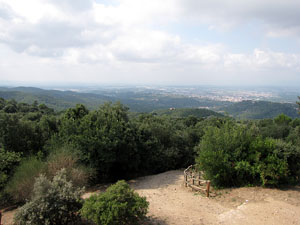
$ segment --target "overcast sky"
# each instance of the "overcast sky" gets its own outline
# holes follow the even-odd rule
[[[133,0],[0,0],[0,84],[17,82],[21,84],[54,83],[102,84],[129,84],[224,85],[300,85],[300,0]]]

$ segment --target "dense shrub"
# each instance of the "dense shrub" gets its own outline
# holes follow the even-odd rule
[[[94,172],[93,182],[113,181],[185,167],[195,163],[196,150],[198,152],[197,163],[206,172],[206,176],[219,186],[236,186],[252,184],[276,185],[280,183],[295,182],[300,181],[300,120],[290,118],[282,114],[273,119],[237,121],[229,117],[200,119],[195,117],[184,118],[158,115],[157,113],[129,114],[128,108],[120,103],[107,103],[102,105],[96,110],[90,111],[83,105],[78,105],[58,114],[44,105],[19,103],[13,100],[9,101],[0,98],[0,148],[5,148],[0,153],[0,190],[9,182],[5,189],[18,201],[24,201],[29,198],[32,190],[34,180],[42,171],[49,180],[62,168],[66,168],[67,180],[72,182],[76,187],[85,185],[91,174],[90,167]],[[45,160],[31,159],[22,163],[15,173],[15,167],[19,165],[20,156],[27,157],[39,154],[38,158]]]
[[[17,167],[16,171],[6,187],[6,191],[13,197],[16,202],[24,202],[30,198],[35,180],[41,173],[45,172],[45,163],[35,157],[31,157],[22,161],[19,167]]]
[[[155,116],[146,114],[138,117],[135,121],[136,132],[139,154],[141,161],[139,172],[140,171],[147,173],[157,173],[169,170],[185,167],[193,163],[195,155],[193,149],[195,142],[198,138],[192,125],[188,128],[184,124],[184,120],[177,119],[175,120],[166,116]]]
[[[24,160],[16,170],[10,181],[7,185],[6,192],[12,196],[16,202],[24,202],[29,199],[33,190],[33,185],[36,178],[42,173],[49,179],[52,180],[57,173],[59,171],[64,168],[66,171],[67,180],[72,182],[75,187],[83,187],[87,185],[90,176],[93,174],[91,169],[81,165],[78,162],[78,157],[74,151],[64,146],[56,151],[53,151],[45,161],[43,161],[35,157],[32,157]]]
[[[64,168],[66,171],[67,180],[72,182],[74,186],[82,187],[87,185],[89,179],[92,175],[92,169],[90,169],[78,163],[79,159],[79,156],[77,155],[75,150],[67,146],[63,146],[63,147],[51,153],[47,159],[46,166],[46,175],[50,180],[54,177],[57,172]]]
[[[2,205],[2,207],[9,203],[11,199],[10,195],[3,189],[13,174],[14,171],[17,166],[21,160],[21,157],[19,153],[5,151],[3,148],[0,148],[0,208]]]
[[[81,215],[85,218],[92,221],[98,225],[119,225],[138,224],[144,218],[147,213],[149,203],[146,201],[145,197],[141,197],[130,188],[128,184],[124,181],[120,181],[108,188],[107,191],[98,195],[94,195],[85,201],[82,209],[81,210]]]
[[[0,191],[2,190],[8,180],[14,169],[18,164],[20,162],[21,158],[19,153],[5,151],[3,148],[0,148]]]
[[[88,113],[82,105],[78,105],[73,109],[69,109],[63,116],[61,120],[61,125],[59,130],[59,134],[55,137],[57,141],[61,141],[65,144],[70,144],[76,147],[81,154],[80,161],[92,167],[96,170],[98,180],[117,179],[115,178],[129,176],[137,171],[137,167],[140,162],[138,157],[135,138],[133,130],[129,121],[126,107],[118,103],[112,105],[107,103],[99,107],[99,109]]]
[[[67,181],[66,174],[66,170],[63,169],[57,173],[52,182],[47,179],[44,175],[39,176],[36,180],[34,187],[33,195],[30,201],[23,206],[16,212],[14,220],[16,225],[42,225],[65,225],[75,221],[79,219],[77,213],[81,207],[82,203],[80,197],[83,191],[82,189],[76,188],[73,186],[71,182]]]
[[[251,144],[250,148],[250,152],[255,153],[255,157],[254,161],[253,158],[248,156],[247,159],[253,165],[252,167],[259,176],[260,178],[259,182],[263,185],[277,185],[284,182],[288,179],[289,171],[290,173],[287,158],[277,152],[278,147],[275,140],[270,138],[264,139],[260,138],[256,138]]]
[[[286,160],[288,164],[289,172],[289,177],[287,181],[287,182],[291,183],[295,183],[299,182],[300,178],[300,145],[295,145],[291,142],[286,142],[282,140],[276,140],[276,148],[275,153]]]
[[[226,186],[238,186],[251,184],[272,185],[276,185],[281,183],[286,180],[289,173],[289,168],[287,158],[282,154],[278,154],[276,142],[272,139],[264,139],[258,136],[256,136],[254,132],[256,128],[252,129],[247,128],[242,125],[239,125],[229,122],[219,128],[215,127],[211,127],[207,129],[200,144],[196,149],[198,151],[197,164],[199,168],[205,172],[206,178],[211,180],[215,186],[223,187]]]

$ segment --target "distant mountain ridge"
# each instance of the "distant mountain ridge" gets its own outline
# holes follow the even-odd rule
[[[109,101],[114,102],[119,101],[123,104],[129,107],[131,111],[138,112],[151,112],[158,109],[164,109],[173,107],[178,108],[196,108],[206,106],[223,105],[224,103],[215,101],[205,100],[201,100],[197,98],[184,96],[173,94],[152,93],[147,91],[143,92],[125,91],[117,91],[113,90],[109,92],[106,91],[94,93],[86,93],[70,91],[47,90],[29,87],[22,87],[10,88],[0,87],[0,97],[7,99],[14,99],[19,102],[23,102],[31,104],[36,100],[40,103],[43,103],[52,108],[58,111],[73,107],[78,103],[83,104],[90,109],[95,109],[99,107],[99,105]]]
[[[222,108],[222,110],[228,113],[232,116],[239,119],[256,119],[273,118],[282,113],[292,118],[296,118],[299,117],[297,104],[285,103],[281,103],[265,101],[258,101],[246,100],[248,101],[244,101],[233,104],[226,107]]]
[[[175,117],[184,117],[190,115],[207,115],[214,115],[219,116],[224,112],[238,119],[256,119],[273,118],[282,113],[290,117],[295,118],[299,117],[297,105],[289,103],[280,103],[265,101],[256,101],[248,100],[236,103],[223,101],[218,101],[206,99],[156,91],[131,89],[133,90],[119,90],[115,89],[109,90],[100,90],[89,93],[70,91],[48,90],[32,87],[16,87],[14,88],[0,87],[0,97],[7,99],[14,99],[17,101],[31,104],[35,101],[42,103],[58,111],[64,110],[68,108],[73,107],[77,104],[83,104],[90,109],[97,109],[102,104],[106,102],[114,102],[119,101],[123,104],[129,107],[132,112],[154,112],[158,114],[170,114]],[[211,109],[214,111],[201,109],[199,108],[206,108]],[[175,108],[175,111],[169,111],[169,108]],[[184,108],[184,110],[178,110]]]
[[[14,99],[19,102],[24,102],[30,104],[37,100],[39,103],[43,103],[52,108],[58,111],[66,109],[74,106],[79,103],[83,104],[90,108],[95,108],[107,101],[115,101],[115,99],[111,97],[98,94],[86,93],[81,93],[69,91],[47,90],[36,88],[30,87],[26,87],[6,88],[0,87],[0,97],[7,99]]]
[[[192,116],[200,118],[212,116],[221,117],[225,116],[224,115],[220,113],[214,112],[214,111],[202,108],[172,108],[168,109],[156,110],[152,112],[153,114],[162,115],[168,115],[175,118],[182,118],[190,116]]]

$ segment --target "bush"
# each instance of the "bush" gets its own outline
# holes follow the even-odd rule
[[[66,146],[63,146],[65,147],[59,149],[51,154],[50,155],[47,160],[46,165],[46,174],[49,179],[53,178],[57,172],[64,168],[66,169],[67,175],[67,180],[72,182],[74,186],[82,187],[86,185],[88,182],[89,177],[92,175],[92,170],[86,167],[82,166],[78,164],[79,157],[76,155],[76,151],[73,150]]]
[[[251,144],[250,149],[251,147],[251,152],[255,152],[256,158],[253,163],[253,167],[260,178],[260,182],[263,186],[268,185],[277,185],[281,183],[286,183],[289,173],[287,158],[282,155],[278,153],[278,145],[274,139],[266,138],[268,139],[256,138]],[[248,162],[252,158],[248,157]]]
[[[21,163],[19,167],[17,167],[16,171],[12,178],[7,185],[5,189],[12,196],[16,202],[24,202],[30,198],[36,177],[37,177],[42,173],[45,171],[45,164],[40,160],[35,157],[32,157],[27,159],[22,162]]]
[[[67,148],[62,148],[52,153],[48,158],[46,162],[41,161],[35,157],[28,158],[21,163],[19,167],[17,167],[16,171],[12,178],[5,188],[6,192],[12,196],[16,202],[25,203],[31,196],[32,191],[35,180],[39,175],[43,173],[48,179],[52,180],[55,175],[62,169],[65,168],[67,180],[72,182],[75,187],[84,187],[88,182],[89,177],[92,173],[92,170],[78,164],[78,158],[75,153],[71,150]]]
[[[247,152],[252,138],[250,133],[247,133],[245,128],[241,126],[237,126],[229,122],[227,122],[219,128],[217,127],[209,127],[206,131],[199,146],[196,149],[198,153],[196,160],[198,167],[205,172],[206,178],[211,180],[213,185],[221,187],[228,186],[237,186],[242,185],[249,181],[252,182],[252,171],[248,169],[247,163],[243,161],[249,152]],[[242,171],[238,172],[235,168],[237,165],[237,169],[245,169]],[[240,164],[236,163],[240,161]]]
[[[19,153],[5,151],[4,149],[0,148],[0,190],[2,190],[8,180],[14,169],[18,164],[20,162],[21,158]]]
[[[147,202],[145,197],[141,197],[130,188],[128,184],[124,181],[119,181],[107,189],[107,191],[98,195],[94,195],[85,201],[82,209],[81,210],[81,215],[85,218],[92,221],[98,225],[118,225],[139,224],[139,221],[143,219],[147,213],[149,203]]]
[[[206,178],[211,180],[213,185],[220,187],[241,186],[250,184],[271,185],[277,185],[283,183],[285,183],[289,175],[289,167],[287,157],[277,150],[279,146],[274,139],[257,137],[252,130],[235,124],[225,123],[221,128],[212,127],[208,128],[205,133],[200,144],[196,149],[198,151],[197,164],[200,170],[204,171]]]
[[[40,175],[36,180],[34,187],[33,195],[30,201],[20,208],[16,213],[14,219],[16,225],[25,225],[29,224],[34,225],[58,225],[69,224],[78,220],[79,220],[78,212],[82,205],[80,197],[83,192],[83,189],[75,188],[71,182],[67,181],[66,175],[66,171],[67,170],[63,169],[57,173],[52,182],[47,179],[44,175]]]

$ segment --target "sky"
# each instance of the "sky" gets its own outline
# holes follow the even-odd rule
[[[137,0],[0,0],[0,84],[91,84],[95,85],[108,84],[145,84],[168,85],[234,85],[300,86],[300,0],[294,0]]]

